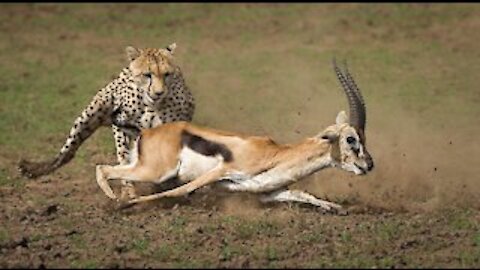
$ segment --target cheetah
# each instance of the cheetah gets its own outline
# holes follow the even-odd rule
[[[126,47],[126,52],[129,63],[114,80],[109,83],[97,93],[75,121],[69,135],[58,154],[51,160],[40,162],[32,162],[21,159],[17,167],[24,177],[34,178],[51,173],[71,160],[82,143],[88,138],[101,126],[111,126],[115,142],[117,159],[120,164],[128,164],[130,160],[130,145],[139,134],[140,129],[149,129],[165,123],[177,121],[192,121],[195,105],[193,96],[186,84],[179,66],[175,64],[173,55],[176,47],[176,42],[164,48],[149,48],[141,49],[130,46]],[[123,181],[122,193],[134,198],[135,194],[132,184]]]

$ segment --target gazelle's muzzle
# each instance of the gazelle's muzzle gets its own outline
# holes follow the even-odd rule
[[[374,167],[374,163],[372,158],[368,152],[364,148],[365,162],[366,162],[368,171],[371,171]]]

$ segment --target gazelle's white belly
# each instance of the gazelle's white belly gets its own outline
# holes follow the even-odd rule
[[[203,155],[196,152],[185,146],[181,151],[179,156],[180,164],[178,174],[178,176],[182,181],[187,182],[191,181],[206,173],[216,167],[222,161],[221,157],[211,156],[213,157]]]
[[[257,192],[267,192],[277,190],[281,188],[284,188],[305,176],[309,175],[322,168],[328,166],[330,162],[329,158],[319,157],[321,158],[313,159],[308,162],[288,165],[288,164],[278,166],[259,174],[250,176],[240,173],[233,173],[224,177],[225,181],[220,182],[219,184],[230,191]]]
[[[292,177],[291,172],[282,170],[272,169],[257,175],[251,176],[240,173],[234,173],[228,174],[222,178],[226,181],[222,181],[218,184],[223,187],[231,191],[250,192],[264,192],[276,190],[282,187],[286,186],[295,181],[295,177]]]
[[[254,175],[249,175],[240,171],[230,171],[223,175],[218,183],[221,186],[231,191],[252,192],[266,192],[273,191],[291,184],[299,179],[327,166],[331,163],[329,157],[320,157],[304,163],[292,164],[286,164],[278,166],[264,172]],[[180,153],[180,164],[178,174],[180,180],[187,182],[195,179],[215,168],[223,160],[221,156],[206,156],[198,153],[185,146]]]

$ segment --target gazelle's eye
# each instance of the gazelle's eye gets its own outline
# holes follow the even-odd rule
[[[349,144],[353,144],[357,141],[356,140],[354,137],[350,136],[346,138],[347,143]]]

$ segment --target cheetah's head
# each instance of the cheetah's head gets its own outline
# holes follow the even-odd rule
[[[161,100],[169,92],[165,82],[168,75],[169,77],[175,70],[176,65],[174,64],[173,54],[177,44],[174,43],[165,48],[152,48],[140,49],[130,46],[125,49],[130,62],[129,66],[132,72],[134,79],[134,81],[140,89],[143,89],[148,101],[153,102]]]

